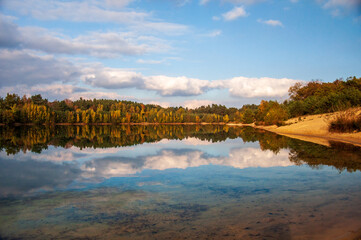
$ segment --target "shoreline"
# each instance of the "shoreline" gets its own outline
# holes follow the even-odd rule
[[[341,142],[359,146],[361,147],[361,132],[353,133],[332,133],[328,131],[328,121],[335,117],[339,113],[326,113],[328,114],[311,115],[298,118],[289,119],[286,123],[288,125],[278,127],[275,125],[269,126],[255,125],[254,123],[250,124],[234,123],[195,123],[191,122],[185,123],[150,123],[146,122],[140,123],[68,123],[59,123],[53,124],[59,126],[106,126],[137,125],[141,126],[154,125],[209,125],[234,126],[245,127],[247,126],[272,132],[281,135],[326,146],[331,146],[330,142]],[[16,123],[12,126],[36,126],[38,125],[31,123],[26,124]],[[1,123],[0,126],[7,126],[9,125]],[[46,126],[44,124],[38,126]]]
[[[284,136],[293,138],[318,144],[330,147],[330,142],[341,142],[361,147],[361,139],[353,134],[351,133],[338,133],[316,134],[305,134],[294,132],[296,133],[283,132],[282,129],[277,129],[277,127],[271,126],[272,127],[266,126],[255,126],[255,128],[261,129],[275,133]]]
[[[330,146],[330,142],[341,142],[350,144],[358,146],[361,146],[361,132],[347,133],[343,133],[329,132],[329,122],[337,117],[341,112],[337,112],[333,113],[329,113],[313,115],[303,116],[299,118],[293,118],[286,121],[286,125],[278,127],[274,125],[272,126],[253,126],[256,128],[262,129],[281,135],[294,138],[301,140],[315,143],[327,146]],[[358,112],[361,110],[359,108],[354,110]]]

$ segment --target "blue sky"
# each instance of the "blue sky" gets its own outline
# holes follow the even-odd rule
[[[192,107],[213,103],[238,107],[250,103],[258,103],[262,99],[282,100],[287,98],[287,89],[296,82],[315,80],[330,81],[351,76],[361,76],[361,2],[357,0],[175,0],[98,0],[83,1],[37,0],[0,0],[0,95],[4,96],[8,92],[15,92],[21,95],[41,94],[49,99],[112,98],[159,104],[163,106],[182,106]]]

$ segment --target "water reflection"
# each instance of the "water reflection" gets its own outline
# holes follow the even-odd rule
[[[238,148],[236,149],[231,149],[229,156],[225,157],[220,157],[210,156],[201,151],[186,149],[181,149],[177,150],[171,149],[165,149],[160,151],[157,155],[149,156],[144,156],[136,158],[110,157],[95,159],[85,163],[81,168],[87,177],[94,176],[107,178],[111,177],[128,176],[131,174],[139,173],[146,169],[159,170],[163,170],[175,168],[185,169],[191,167],[197,167],[205,165],[216,165],[229,166],[241,169],[251,167],[263,167],[286,166],[290,166],[294,164],[288,160],[288,151],[282,149],[277,156],[268,150],[264,151],[254,148]]]
[[[250,128],[242,128],[222,126],[179,126],[162,125],[160,126],[86,126],[47,128],[1,128],[1,134],[0,171],[0,195],[6,196],[30,193],[35,191],[65,188],[75,181],[82,182],[98,182],[108,178],[129,176],[141,173],[145,170],[163,170],[176,168],[183,169],[208,165],[216,165],[233,167],[239,169],[243,169],[251,167],[282,167],[307,164],[315,169],[327,164],[340,170],[355,171],[361,169],[361,152],[359,147],[340,143],[331,143],[332,148],[297,140]]]
[[[168,239],[172,238],[229,239],[335,239],[357,231],[361,226],[361,187],[359,183],[361,178],[361,153],[360,148],[345,144],[333,143],[328,147],[305,142],[250,128],[219,126],[167,126],[123,126],[34,128],[0,128],[0,235],[0,239],[116,239]]]
[[[205,164],[219,164],[241,168],[263,166],[263,167],[276,166],[278,161],[284,162],[277,166],[289,165],[285,160],[285,155],[289,155],[289,160],[296,165],[306,163],[311,166],[326,165],[332,166],[340,170],[355,171],[361,169],[361,148],[347,144],[334,142],[330,143],[331,147],[324,146],[293,139],[268,132],[251,128],[244,128],[213,125],[202,126],[198,125],[152,125],[140,126],[125,125],[121,126],[61,126],[53,128],[23,127],[14,128],[0,127],[0,147],[2,154],[13,155],[21,152],[43,153],[39,155],[30,154],[32,159],[60,162],[78,160],[90,154],[97,156],[108,154],[115,154],[121,150],[129,150],[130,146],[135,146],[146,143],[169,144],[176,140],[182,140],[182,148],[192,146],[194,150],[200,150],[201,152],[189,154],[173,153],[169,151],[158,151],[162,148],[153,145],[142,155],[156,155],[170,163],[168,168],[175,167],[183,168]],[[215,155],[219,154],[227,144],[221,145],[218,150],[213,143],[220,142],[239,138],[253,148],[248,150],[234,146],[232,152],[227,153],[228,159],[217,159],[203,155],[211,153]],[[67,149],[71,147],[72,151],[54,150],[46,152],[49,146],[60,147]],[[147,148],[146,144],[131,153],[131,157]],[[153,167],[146,165],[152,169],[165,169],[165,167]],[[144,161],[153,161],[156,165],[156,160],[141,160]],[[204,147],[210,145],[210,150]],[[181,146],[177,143],[172,146]],[[167,158],[170,153],[174,155]],[[271,159],[264,162],[263,159]]]

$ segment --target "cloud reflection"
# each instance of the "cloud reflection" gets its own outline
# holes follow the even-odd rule
[[[191,167],[197,167],[205,165],[217,165],[228,166],[240,169],[252,167],[264,167],[262,168],[282,166],[283,167],[294,165],[293,163],[289,161],[289,150],[282,149],[276,156],[271,150],[262,151],[261,149],[253,148],[238,148],[236,149],[232,149],[229,156],[223,157],[210,156],[208,154],[198,150],[182,149],[178,150],[172,149],[163,149],[158,154],[150,156],[145,156],[137,158],[111,157],[107,157],[102,159],[95,159],[86,163],[81,167],[84,177],[101,177],[105,178],[126,176],[142,172],[142,171],[147,169],[158,170],[163,170],[175,168],[184,169]]]
[[[27,194],[41,190],[67,189],[72,183],[79,182],[98,183],[108,178],[133,176],[145,170],[164,170],[177,168],[184,169],[208,165],[216,165],[227,166],[242,169],[252,167],[275,167],[279,166],[283,167],[293,165],[289,158],[289,151],[285,149],[281,149],[277,155],[270,151],[252,147],[244,147],[232,148],[226,156],[213,151],[215,149],[195,149],[185,148],[181,149],[169,148],[173,145],[169,143],[167,144],[157,145],[158,151],[140,151],[141,146],[128,148],[127,154],[119,149],[101,149],[97,150],[89,149],[82,151],[77,148],[67,149],[56,148],[46,150],[41,154],[31,153],[14,155],[11,159],[3,154],[0,155],[0,196],[10,196],[23,194]],[[187,142],[182,146],[199,145],[199,142],[191,138]]]

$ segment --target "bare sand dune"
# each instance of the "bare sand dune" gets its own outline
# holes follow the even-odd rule
[[[329,141],[339,141],[356,145],[361,146],[361,132],[353,133],[330,133],[328,130],[329,122],[333,119],[342,112],[337,112],[335,113],[331,113],[315,115],[304,116],[297,118],[290,119],[285,123],[288,125],[279,127],[275,126],[257,126],[257,128],[261,128],[279,134],[302,140],[324,145],[329,145]],[[351,109],[359,115],[361,112],[361,108]]]

